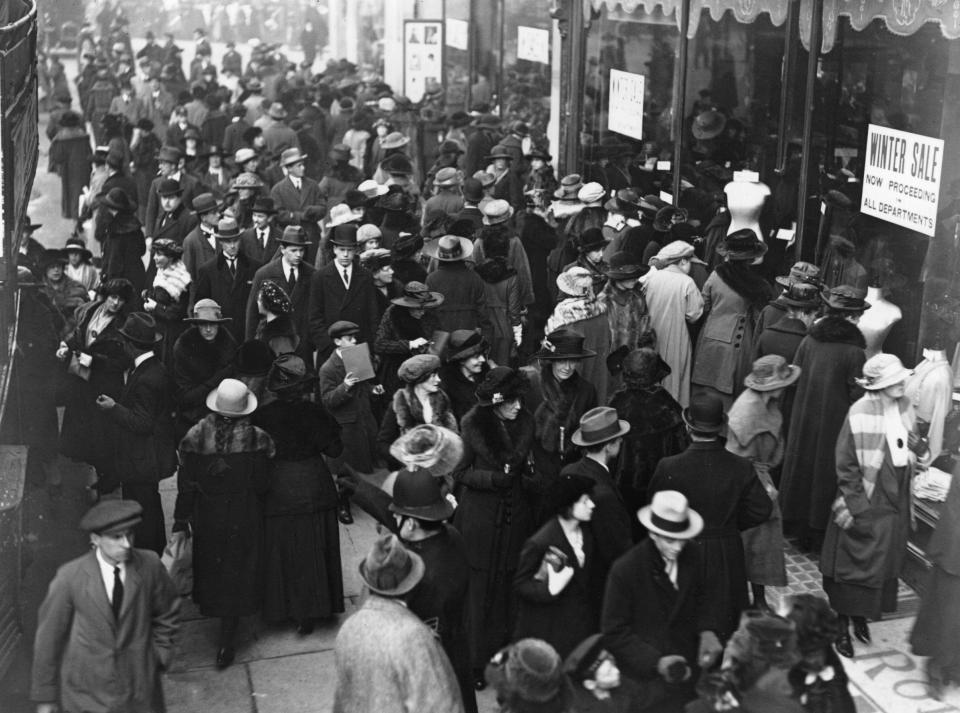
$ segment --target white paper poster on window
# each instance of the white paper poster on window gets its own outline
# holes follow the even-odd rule
[[[645,77],[641,75],[612,69],[610,73],[608,126],[609,130],[638,140],[642,139],[642,132]]]
[[[445,19],[445,46],[464,51],[468,50],[468,25],[467,21],[449,18]]]
[[[443,77],[443,23],[439,21],[425,21],[409,20],[404,22],[404,93],[413,103],[421,100],[428,86],[432,84],[442,85]]]
[[[524,26],[517,26],[517,59],[549,64],[550,40],[550,34],[549,30]]]
[[[864,175],[861,206],[861,212],[930,236],[934,236],[936,221],[944,151],[943,140],[870,124],[864,159]]]

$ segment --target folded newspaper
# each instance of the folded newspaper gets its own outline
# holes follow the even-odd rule
[[[951,474],[934,467],[931,467],[915,476],[913,483],[913,493],[915,497],[936,502],[941,502],[945,500],[951,484]]]

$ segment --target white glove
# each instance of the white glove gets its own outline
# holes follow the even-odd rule
[[[553,567],[547,566],[548,581],[547,581],[549,593],[553,596],[558,595],[565,588],[572,578],[574,571],[572,567],[568,565],[557,572]]]
[[[522,323],[521,325],[517,325],[513,327],[513,335],[515,343],[519,348],[522,340]]]

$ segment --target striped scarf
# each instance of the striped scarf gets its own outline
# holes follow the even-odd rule
[[[913,429],[915,416],[909,399],[903,398],[894,403],[886,402],[879,392],[868,392],[852,405],[848,414],[848,422],[854,442],[857,459],[863,473],[864,487],[869,498],[873,491],[879,471],[883,464],[887,450],[883,447],[888,445],[893,467],[902,467],[916,461],[907,444],[908,432]]]

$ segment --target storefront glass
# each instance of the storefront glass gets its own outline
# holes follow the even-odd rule
[[[528,124],[535,142],[540,146],[547,148],[546,134],[550,110],[551,76],[551,25],[549,0],[504,0],[504,19],[502,79],[502,116],[505,122],[521,120]]]
[[[444,9],[445,13],[445,46],[444,50],[446,105],[448,114],[458,111],[468,111],[470,107],[469,93],[470,89],[470,56],[469,52],[470,32],[470,0],[446,0]]]
[[[491,0],[472,0],[471,42],[472,64],[471,106],[484,105],[488,111],[499,106],[501,80],[500,75],[503,37],[502,28],[503,6],[502,0],[491,2]]]

